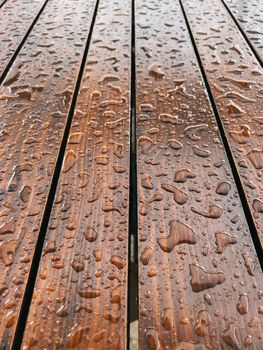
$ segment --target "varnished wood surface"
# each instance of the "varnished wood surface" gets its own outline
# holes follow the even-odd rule
[[[23,349],[115,349],[122,350],[126,349],[127,319],[128,230],[129,190],[129,98],[131,1],[116,1],[109,5],[107,0],[102,0],[99,5],[88,58],[82,82],[66,150],[55,201],[50,220],[23,343]]]
[[[214,349],[262,349],[262,276],[237,190],[207,96],[187,29],[178,1],[170,0],[159,1],[155,0],[138,1],[136,3],[136,39],[138,156],[139,256],[139,307],[140,349]],[[215,24],[208,13],[201,13],[204,23],[197,31],[206,31]],[[202,6],[200,1],[193,9],[198,14]]]
[[[233,15],[248,38],[256,51],[261,60],[262,65],[263,63],[263,6],[263,2],[254,0],[247,1],[237,0],[224,0],[224,2]]]
[[[130,264],[128,222],[132,223],[132,233],[136,232],[135,218],[129,214],[133,180],[134,164],[130,167],[130,132],[137,129],[137,150],[139,298],[139,350],[177,350],[262,349],[263,280],[244,210],[235,182],[239,176],[260,238],[263,243],[263,190],[262,183],[263,153],[262,68],[221,0],[135,0],[135,68],[130,54],[133,34],[132,0],[49,0],[40,17],[36,17],[45,1],[9,0],[0,9],[0,76],[4,71],[21,42],[26,39],[12,67],[0,87],[0,162],[1,166],[0,187],[0,350],[15,349],[22,336],[21,303],[27,300],[29,312],[21,349],[26,350],[51,349],[124,350],[128,347],[127,328],[131,316],[128,311],[128,294],[134,286],[134,277],[128,284]],[[262,5],[253,1],[224,0],[261,58],[262,52]],[[78,96],[56,191],[51,184],[59,152],[68,133],[66,126],[74,90]],[[26,289],[34,255],[40,230],[47,224],[40,262],[35,286]],[[203,79],[207,79],[213,96],[230,150],[225,151]],[[92,33],[88,55],[80,86],[76,83],[89,32]],[[181,6],[184,8],[205,74],[203,78]],[[130,131],[130,113],[135,96],[137,119]],[[228,160],[232,153],[238,173],[233,176]],[[46,213],[47,197],[52,208],[50,218]],[[92,22],[95,4],[99,4],[96,20]],[[34,26],[28,37],[24,37],[33,22]],[[53,203],[49,194],[55,192]]]
[[[255,57],[222,3],[216,0],[207,1],[191,0],[183,0],[183,4],[197,45],[210,87],[212,91],[236,165],[247,197],[261,243],[263,243],[263,184],[262,180],[263,172],[263,106],[262,102],[263,90],[263,71]]]
[[[27,32],[30,26],[34,20],[44,3],[44,0],[14,0],[6,2],[0,10],[0,78],[2,74],[12,56]],[[1,7],[1,1],[0,4]]]
[[[0,89],[0,109],[1,151],[0,155],[1,173],[1,192],[0,196],[1,204],[0,231],[0,264],[1,268],[0,285],[0,349],[10,349],[33,255],[56,161],[69,109],[71,98],[83,53],[94,9],[95,1],[54,0],[49,2],[45,12],[30,35],[12,68]],[[60,265],[56,260],[55,264]]]

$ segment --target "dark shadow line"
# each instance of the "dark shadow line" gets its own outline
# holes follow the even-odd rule
[[[98,9],[100,0],[97,0],[95,6],[90,28],[85,47],[74,90],[63,136],[53,175],[49,193],[47,199],[39,233],[28,277],[28,282],[24,294],[15,333],[11,349],[16,350],[20,349],[22,342],[33,293],[36,280],[42,252],[42,250],[49,221],[55,196],[60,174],[68,138],[75,109],[83,75],[88,54]]]
[[[248,37],[240,24],[239,24],[238,20],[234,17],[234,15],[231,10],[225,2],[224,0],[221,0],[228,13],[241,33],[243,37],[248,45],[250,49],[253,53],[261,67],[263,67],[263,63],[261,58],[259,54],[258,54],[256,49],[255,49],[253,45],[250,41]]]
[[[232,172],[237,188],[238,192],[241,202],[251,235],[254,245],[262,270],[263,270],[263,261],[262,250],[260,240],[258,236],[257,229],[255,224],[254,219],[251,213],[250,208],[239,174],[238,170],[236,166],[235,162],[224,128],[223,124],[221,120],[219,112],[216,105],[204,67],[193,35],[190,24],[187,17],[184,7],[181,0],[178,0],[180,4],[181,8],[191,40],[192,44],[198,63],[208,95],[215,117],[217,124],[223,143],[225,150]]]
[[[128,300],[127,317],[128,321],[127,334],[127,349],[130,349],[130,324],[134,319],[138,319],[138,260],[137,256],[138,248],[138,225],[137,202],[137,146],[136,123],[136,60],[135,49],[136,45],[135,40],[135,0],[132,0],[131,27],[131,60],[130,89],[131,93],[130,98],[130,165],[129,208],[129,262],[128,269],[129,273],[128,280]],[[134,247],[133,251],[134,259],[133,263],[131,260],[131,252],[132,236]]]
[[[0,5],[0,9],[5,5],[8,0],[4,0]]]
[[[49,0],[46,0],[39,11],[35,18],[31,24],[25,35],[21,41],[17,48],[13,54],[0,77],[0,84],[2,84],[6,77],[13,64],[22,48],[33,29],[38,20],[45,8]]]

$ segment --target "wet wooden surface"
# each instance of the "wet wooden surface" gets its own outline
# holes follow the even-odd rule
[[[138,249],[139,287],[139,350],[262,349],[263,284],[259,261],[261,243],[254,238],[257,234],[263,243],[263,197],[262,176],[263,162],[262,97],[263,91],[262,68],[222,2],[218,0],[135,0],[109,2],[105,0],[49,0],[40,17],[36,17],[45,1],[9,0],[0,9],[0,76],[4,71],[21,42],[25,39],[16,59],[0,87],[0,161],[1,165],[0,188],[0,350],[20,349],[102,349],[123,350],[129,347],[127,334],[128,322],[134,319],[128,311],[128,302],[136,309],[136,302],[130,289],[136,290],[136,267],[129,259]],[[261,3],[224,0],[260,56],[261,52]],[[134,198],[137,165],[138,241],[134,251],[129,245],[131,232],[136,234],[136,219],[129,199]],[[130,144],[135,129],[137,132],[137,164],[130,163]],[[136,110],[136,125],[130,125],[130,112]],[[131,56],[132,34],[135,34],[134,61]],[[36,282],[28,280],[36,270]],[[88,51],[87,61],[83,62],[85,47]],[[207,92],[205,83],[211,88],[211,95]],[[33,22],[32,31],[24,37]],[[39,239],[39,235],[44,240],[43,249]],[[28,312],[28,318],[17,318]],[[134,19],[132,15],[132,3],[135,7]],[[249,205],[246,211],[245,197]],[[57,188],[54,180],[58,176]]]
[[[236,165],[244,188],[262,245],[263,241],[263,184],[262,179],[263,171],[263,106],[262,102],[263,90],[263,70],[251,51],[232,19],[221,2],[212,0],[208,3],[198,0],[182,0],[183,4],[199,51],[209,84],[213,94]],[[216,11],[217,15],[213,16]]]
[[[30,35],[0,90],[1,138],[1,181],[0,256],[1,271],[0,282],[0,347],[4,349],[9,348],[13,337],[33,255],[56,161],[69,109],[71,97],[77,75],[92,17],[95,1],[54,0],[49,3],[47,9]]]
[[[263,335],[260,326],[260,315],[262,282],[261,273],[235,184],[205,89],[178,1],[168,0],[162,1],[137,1],[136,13],[137,23],[136,29],[137,61],[138,169],[139,241],[139,305],[140,349],[239,349],[248,347],[258,349],[262,347]]]
[[[43,252],[24,339],[24,349],[64,348],[93,349],[126,349],[127,318],[128,233],[129,187],[129,98],[131,1],[116,1],[109,8],[107,0],[102,0],[99,6],[88,59],[85,69],[66,150],[55,202],[52,212]]]
[[[254,0],[247,1],[239,0],[224,0],[224,2],[235,18],[242,29],[245,33],[261,60],[262,65],[263,63],[263,6],[263,2]]]
[[[0,53],[1,51],[0,60],[0,78],[9,61],[24,37],[35,18],[38,13],[42,7],[45,1],[43,0],[13,0],[7,2],[0,10]]]

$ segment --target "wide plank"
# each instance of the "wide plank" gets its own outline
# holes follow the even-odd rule
[[[263,65],[263,2],[254,0],[247,1],[237,0],[223,0],[223,1],[232,14],[235,19],[249,40],[256,52]]]
[[[136,4],[136,26],[137,108],[139,221],[138,226],[139,248],[139,309],[140,349],[160,350],[169,349],[187,350],[196,349],[262,349],[262,277],[259,264],[230,167],[207,95],[194,51],[178,1],[138,0]]]
[[[195,0],[182,0],[205,71],[207,79],[214,97],[224,129],[234,160],[255,224],[262,248],[263,240],[263,189],[262,185],[263,167],[263,106],[262,102],[263,90],[263,70],[240,32],[221,1],[213,0],[206,2]]]
[[[0,78],[7,66],[14,53],[23,39],[38,14],[45,2],[44,0],[13,0],[7,2],[0,11]]]
[[[126,349],[127,335],[127,306],[128,238],[129,186],[129,94],[131,23],[131,1],[113,1],[110,6],[108,0],[100,0],[89,53],[66,149],[55,202],[52,210],[27,323],[23,344],[23,349],[107,349]]]
[[[0,115],[1,145],[0,162],[1,166],[0,199],[1,203],[0,226],[0,265],[1,269],[0,284],[0,349],[9,349],[11,346],[33,256],[55,166],[75,84],[91,22],[95,4],[93,0],[54,0],[49,2],[45,12],[30,35],[8,75],[0,88]]]

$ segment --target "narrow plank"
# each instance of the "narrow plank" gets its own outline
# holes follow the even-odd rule
[[[45,1],[43,0],[14,0],[6,3],[1,10],[0,15],[0,78],[9,61],[22,40],[27,32],[38,13],[42,7]]]
[[[77,0],[52,0],[48,5],[45,12],[27,40],[12,69],[0,89],[0,108],[1,152],[0,156],[1,172],[1,178],[0,251],[0,265],[1,269],[0,284],[0,349],[9,349],[11,345],[34,251],[54,169],[70,105],[71,98],[79,68],[95,5],[95,1]]]
[[[249,39],[253,47],[257,53],[261,60],[261,63],[263,63],[263,5],[262,1],[251,0],[246,2],[239,0],[224,0],[224,2],[230,10],[244,32]]]
[[[208,2],[196,0],[192,1],[184,0],[183,2],[203,64],[224,128],[250,207],[262,246],[263,242],[263,189],[262,185],[263,153],[263,144],[262,139],[263,133],[262,124],[263,106],[262,102],[263,86],[263,71],[240,32],[222,3],[215,0]]]
[[[129,100],[131,1],[116,1],[109,4],[107,0],[100,0],[90,50],[76,107],[58,186],[56,199],[52,211],[41,260],[23,343],[24,349],[53,349],[57,348],[96,349],[126,349],[127,317],[128,232],[129,188]]]
[[[259,264],[227,158],[218,132],[217,125],[204,86],[195,55],[178,1],[138,0],[136,8],[137,94],[138,144],[139,240],[139,307],[140,349],[212,349],[262,348],[262,331],[260,324],[262,279]]]

